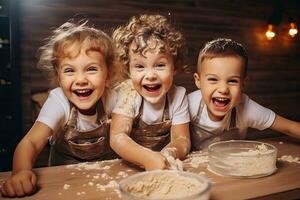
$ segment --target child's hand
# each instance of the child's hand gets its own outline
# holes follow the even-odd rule
[[[6,181],[2,186],[0,189],[1,189],[1,192],[2,196],[14,197],[17,196],[19,197],[31,194],[35,191],[36,187],[37,178],[33,171],[29,170],[23,170],[18,172],[13,175],[8,179]]]
[[[161,152],[162,155],[166,158],[167,162],[167,168],[172,170],[176,170],[183,171],[183,165],[182,161],[177,158],[176,157],[176,148],[164,148]]]
[[[166,160],[165,158],[161,153],[157,152],[153,152],[151,156],[151,160],[150,158],[149,161],[145,163],[145,167],[146,171],[154,170],[165,169],[167,165],[166,164]]]

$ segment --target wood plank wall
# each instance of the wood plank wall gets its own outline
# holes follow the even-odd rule
[[[300,107],[298,103],[300,98],[300,37],[299,33],[294,39],[287,36],[287,16],[283,16],[282,24],[278,28],[278,36],[272,41],[267,41],[264,35],[267,19],[271,14],[277,1],[267,0],[222,0],[216,1],[204,0],[95,0],[25,0],[20,2],[21,59],[23,97],[23,125],[26,132],[33,122],[31,115],[32,111],[30,97],[34,93],[47,90],[49,86],[45,77],[36,67],[37,60],[35,56],[37,49],[42,43],[44,38],[50,34],[51,28],[58,26],[76,15],[83,16],[91,20],[97,27],[109,33],[117,26],[127,21],[131,16],[146,13],[159,13],[168,16],[186,36],[189,54],[187,59],[193,73],[195,69],[197,56],[199,50],[206,41],[220,37],[226,37],[231,38],[245,45],[249,54],[248,82],[245,91],[257,102],[272,109],[283,116],[300,121]],[[297,0],[285,0],[283,6],[297,21],[300,27],[300,6]],[[195,90],[192,74],[185,75],[181,73],[175,78],[176,84],[185,86],[189,92]]]

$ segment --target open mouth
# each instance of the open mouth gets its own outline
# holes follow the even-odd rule
[[[73,92],[79,97],[87,97],[91,95],[93,91],[92,89],[85,89],[81,90],[74,90]]]
[[[155,85],[143,85],[143,89],[144,87],[147,91],[151,92],[154,92],[160,89],[161,87],[161,85],[159,84]]]
[[[226,98],[214,97],[212,98],[213,104],[217,107],[224,107],[230,103],[230,99]]]

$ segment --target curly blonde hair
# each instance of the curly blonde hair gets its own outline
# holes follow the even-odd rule
[[[116,73],[114,60],[115,56],[114,49],[111,38],[105,33],[88,25],[88,20],[81,21],[77,22],[70,20],[54,30],[52,36],[46,39],[46,43],[41,47],[39,48],[38,53],[39,59],[38,64],[38,68],[46,70],[49,73],[52,84],[57,85],[57,70],[59,66],[60,61],[65,58],[73,58],[79,55],[82,46],[87,45],[86,52],[91,50],[99,52],[104,55],[106,63],[109,69],[110,76],[110,80],[111,84],[113,84]],[[73,47],[74,43],[76,48],[69,49],[72,45]]]
[[[154,38],[159,46],[156,45],[153,49],[158,47],[161,52],[165,52],[170,53],[173,57],[176,67],[180,68],[184,70],[186,66],[183,63],[183,59],[186,52],[185,45],[185,40],[181,32],[177,31],[168,21],[166,17],[159,15],[147,15],[145,14],[138,17],[132,17],[126,25],[118,27],[113,33],[112,37],[116,48],[116,53],[117,59],[123,67],[120,71],[128,76],[129,72],[129,52],[130,46],[134,40],[134,42],[136,45],[134,52],[143,55],[144,50],[148,48],[152,48],[148,46],[150,40]]]

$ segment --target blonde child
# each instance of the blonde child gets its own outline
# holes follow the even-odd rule
[[[114,54],[112,42],[108,35],[101,31],[88,26],[87,21],[76,23],[69,22],[65,23],[55,30],[44,46],[40,50],[39,66],[53,72],[59,87],[50,91],[49,96],[42,108],[37,120],[29,131],[17,146],[14,154],[12,175],[3,185],[1,189],[2,195],[11,197],[28,195],[34,192],[36,187],[37,179],[36,174],[32,170],[37,157],[50,138],[51,148],[49,161],[49,165],[55,165],[77,163],[81,161],[88,161],[108,158],[111,154],[108,138],[109,130],[109,122],[108,118],[113,107],[113,96],[108,94],[107,84],[109,75],[113,65]]]
[[[190,148],[188,103],[185,88],[173,85],[173,77],[177,70],[182,67],[181,63],[183,52],[184,42],[182,34],[174,29],[168,22],[165,17],[158,15],[142,15],[138,17],[132,17],[127,24],[116,29],[113,34],[113,40],[117,48],[119,61],[123,64],[125,73],[129,75],[130,79],[124,82],[119,86],[120,96],[117,108],[112,115],[112,119],[110,137],[110,142],[112,149],[124,159],[140,166],[147,170],[162,169],[168,167],[165,157],[182,158],[189,152]]]
[[[300,138],[300,123],[286,119],[274,113],[273,111],[258,104],[249,98],[246,94],[242,93],[242,89],[247,73],[248,56],[246,51],[242,45],[229,39],[225,39],[221,38],[208,42],[203,49],[199,52],[197,73],[194,74],[195,84],[200,89],[188,95],[189,104],[189,108],[191,116],[191,125],[192,145],[194,149],[201,149],[205,148],[211,143],[222,140],[237,139],[241,139],[245,138],[247,129],[249,127],[261,130],[267,129],[267,128]]]

